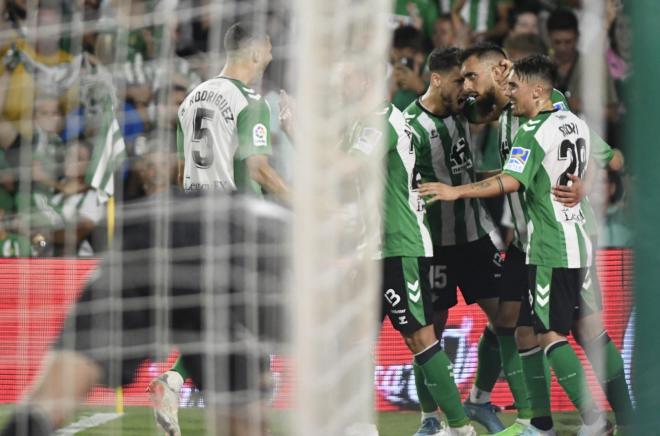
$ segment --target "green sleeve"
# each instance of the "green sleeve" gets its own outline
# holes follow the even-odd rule
[[[614,151],[609,144],[607,144],[603,138],[590,128],[591,150],[591,156],[601,168],[605,168],[612,159],[614,155]]]
[[[184,149],[184,141],[183,132],[180,121],[177,116],[177,132],[176,136],[177,142],[177,149],[178,159],[181,160],[185,160]]]
[[[545,153],[534,137],[535,130],[531,133],[524,132],[516,135],[508,158],[503,172],[513,177],[527,188],[530,184],[541,167]]]
[[[272,149],[270,139],[270,110],[267,104],[263,98],[259,98],[256,102],[250,101],[246,107],[240,112],[237,118],[238,147],[235,158],[241,160],[253,155],[268,155],[272,154]],[[252,99],[249,96],[248,100]]]

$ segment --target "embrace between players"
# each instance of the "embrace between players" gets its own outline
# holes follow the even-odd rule
[[[554,89],[555,66],[545,56],[533,55],[512,63],[500,47],[480,45],[464,51],[456,49],[435,50],[429,57],[430,84],[426,93],[402,112],[387,102],[353,131],[346,146],[351,154],[382,159],[385,174],[382,216],[383,319],[387,315],[414,355],[415,380],[422,410],[422,423],[415,436],[476,435],[470,420],[481,422],[492,433],[504,435],[555,435],[550,411],[549,367],[582,416],[581,436],[604,435],[615,431],[590,396],[581,364],[565,337],[572,332],[586,353],[616,415],[617,432],[624,435],[633,414],[620,355],[603,328],[597,277],[593,265],[595,221],[580,179],[590,170],[590,161],[619,170],[623,160],[569,110],[562,95]],[[269,38],[238,23],[229,29],[224,40],[229,59],[221,75],[202,84],[188,96],[180,108],[180,181],[187,191],[215,186],[246,191],[265,190],[287,202],[289,189],[268,163],[270,144],[267,105],[247,84],[260,76],[270,60]],[[73,340],[73,351],[67,351],[66,329],[37,386],[9,421],[3,435],[15,434],[17,428],[29,429],[28,435],[42,435],[63,424],[75,406],[97,382],[119,383],[108,378],[108,357],[94,352],[89,344]],[[468,304],[477,303],[490,320],[480,340],[477,378],[468,398],[463,405],[451,372],[451,363],[439,343],[448,311],[456,302],[457,285]],[[150,385],[158,422],[169,435],[181,434],[177,421],[178,391],[186,374],[202,385],[201,373],[186,363],[185,343],[179,343],[184,359]],[[469,124],[498,121],[503,171],[479,181],[472,157]],[[489,236],[495,227],[481,199],[505,195],[514,220],[516,237],[503,259]],[[505,430],[488,399],[502,368],[514,397],[519,419]],[[265,434],[266,423],[248,422],[245,401],[230,405],[227,435]],[[263,385],[247,382],[262,377],[255,372],[223,387],[232,392],[263,390]],[[52,378],[73,367],[79,376],[75,389],[64,388]],[[229,356],[230,375],[234,375],[245,356]],[[233,123],[216,119],[218,111],[231,111]],[[438,408],[447,416],[448,428],[440,423]],[[86,323],[77,322],[72,329],[79,336]],[[84,295],[105,279],[97,279],[89,284]],[[146,353],[130,356],[133,361],[149,357]],[[267,365],[257,365],[258,371],[267,372]],[[385,119],[385,131],[376,118]],[[208,149],[199,150],[201,139]],[[255,401],[261,408],[265,398]]]

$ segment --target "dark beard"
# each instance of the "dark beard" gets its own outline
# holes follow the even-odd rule
[[[496,98],[494,89],[491,89],[486,93],[476,100],[474,107],[479,118],[489,118],[489,116],[495,109],[495,104]]]

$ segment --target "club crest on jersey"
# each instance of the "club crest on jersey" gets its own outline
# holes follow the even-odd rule
[[[263,124],[259,123],[253,127],[253,140],[254,146],[262,147],[267,145],[267,129]]]
[[[513,147],[506,165],[504,169],[519,173],[523,173],[525,167],[528,160],[530,154],[530,150],[522,147]]]
[[[470,152],[466,141],[464,138],[460,138],[457,142],[452,145],[450,152],[451,173],[454,175],[460,174],[464,171],[472,168],[473,164]]]

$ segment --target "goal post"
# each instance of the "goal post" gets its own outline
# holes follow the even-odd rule
[[[363,239],[364,232],[378,232],[381,189],[381,169],[376,161],[357,161],[347,154],[342,144],[354,123],[372,113],[385,98],[385,65],[388,43],[387,15],[390,1],[332,1],[320,2],[300,0],[295,3],[296,16],[294,77],[296,77],[297,113],[293,240],[293,276],[292,289],[294,321],[293,355],[296,372],[295,411],[292,417],[294,434],[302,436],[311,432],[325,436],[348,435],[347,430],[374,422],[373,385],[374,364],[373,347],[378,332],[380,299],[378,292],[380,270],[375,260],[376,246],[371,238]],[[347,96],[346,69],[361,71],[375,91],[356,101]],[[357,179],[370,181],[357,193]]]

